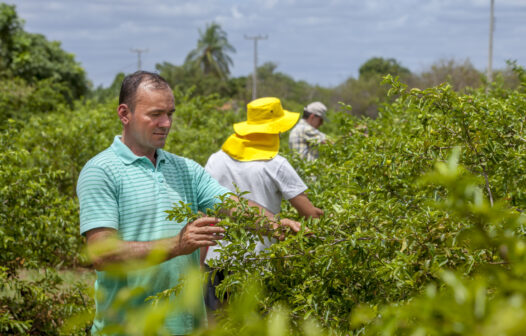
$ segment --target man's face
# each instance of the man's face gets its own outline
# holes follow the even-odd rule
[[[312,114],[307,118],[307,122],[313,127],[317,129],[323,124],[323,118],[313,114]]]
[[[137,91],[135,99],[135,108],[133,112],[129,111],[128,116],[128,123],[126,126],[126,138],[135,154],[140,155],[146,155],[158,148],[163,148],[172,124],[172,115],[175,109],[174,98],[171,90],[167,88],[165,89],[157,89],[148,86],[148,82],[140,85]]]

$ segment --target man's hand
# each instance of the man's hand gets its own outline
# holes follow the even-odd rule
[[[186,225],[177,236],[153,241],[124,241],[119,238],[116,230],[108,228],[99,228],[88,231],[86,234],[88,250],[94,266],[98,270],[104,270],[109,265],[128,262],[141,261],[146,260],[155,248],[167,252],[163,259],[167,260],[180,255],[189,254],[201,247],[215,245],[217,240],[222,239],[223,228],[210,225],[218,223],[221,219],[210,217],[202,217]]]
[[[279,223],[274,221],[273,225],[274,229],[278,229],[280,227],[289,227],[292,231],[293,232],[299,232],[301,229],[302,224],[298,222],[290,219],[284,218],[286,219],[281,219]],[[284,240],[285,236],[284,232],[278,237],[278,240]],[[305,232],[309,232],[310,231],[306,226],[305,228]]]
[[[290,219],[281,219],[278,223],[274,219],[274,214],[269,211],[257,203],[250,200],[247,200],[248,205],[251,207],[256,207],[260,210],[263,215],[269,219],[273,229],[275,230],[281,227],[289,227],[294,232],[299,232],[301,229],[301,223]],[[305,218],[312,217],[316,218],[323,215],[323,210],[315,207],[312,204],[304,193],[302,193],[291,200],[291,204],[297,208],[301,208],[301,210],[297,209]],[[235,196],[230,196],[230,198],[236,202],[240,202],[239,198]],[[283,240],[285,236],[283,232],[278,238],[279,240]],[[232,209],[227,211],[226,215],[232,216]],[[305,226],[305,232],[311,235],[311,231]],[[268,227],[264,228],[268,231],[269,229]]]
[[[201,247],[211,246],[216,245],[216,241],[222,239],[225,231],[223,228],[211,225],[217,224],[220,220],[219,218],[211,217],[203,217],[187,224],[175,238],[176,242],[175,255],[182,255],[189,254]]]
[[[275,222],[274,223],[274,228],[276,229],[281,226],[282,227],[290,227],[293,232],[299,232],[301,229],[301,223],[298,222],[290,219],[284,218],[286,219],[281,219],[279,223]]]
[[[289,201],[293,207],[297,210],[300,215],[306,218],[320,218],[323,214],[323,210],[316,207],[311,203],[309,199],[305,193],[301,193],[293,198],[289,199]]]
[[[324,211],[322,209],[315,207],[314,212],[316,213],[311,217],[316,218],[320,218],[324,213]]]

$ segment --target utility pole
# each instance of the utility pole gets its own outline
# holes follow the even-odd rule
[[[494,0],[490,0],[491,4],[490,5],[490,17],[489,38],[489,46],[488,65],[487,74],[488,88],[491,83],[492,83],[493,79],[492,68],[492,64],[493,44],[494,22]]]
[[[148,52],[148,49],[143,49],[133,48],[129,51],[134,52],[138,53],[137,54],[138,60],[138,64],[137,66],[138,70],[141,70],[141,54],[144,52]]]
[[[253,79],[252,100],[255,100],[257,97],[257,46],[258,40],[265,40],[269,37],[267,35],[263,36],[261,35],[253,36],[249,36],[245,35],[245,39],[252,40],[254,41],[254,62]]]

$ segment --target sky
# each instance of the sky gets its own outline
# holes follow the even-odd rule
[[[416,74],[442,59],[453,59],[460,62],[469,59],[478,70],[485,71],[488,65],[490,0],[257,0],[8,0],[3,2],[16,5],[18,14],[25,22],[25,31],[44,34],[48,40],[60,41],[67,52],[73,53],[95,86],[108,86],[118,72],[130,73],[138,69],[137,54],[131,49],[148,49],[141,55],[142,69],[155,72],[155,64],[165,62],[181,65],[189,52],[196,47],[199,34],[212,22],[219,23],[237,52],[229,56],[233,59],[232,76],[251,75],[254,65],[254,41],[245,38],[260,35],[268,38],[258,42],[258,66],[268,61],[277,64],[277,70],[299,80],[328,87],[336,86],[350,77],[357,77],[359,67],[371,57],[393,58]],[[521,66],[526,66],[526,0],[495,0],[495,24],[493,48],[493,69],[504,69],[506,60],[516,60]]]

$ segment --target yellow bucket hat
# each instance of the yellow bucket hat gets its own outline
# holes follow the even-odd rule
[[[222,150],[232,158],[239,161],[269,160],[275,157],[279,150],[279,134],[269,134],[256,133],[243,136],[232,134],[225,142],[222,147]]]
[[[247,121],[236,123],[233,126],[236,133],[242,136],[254,133],[277,134],[282,133],[292,128],[297,122],[301,114],[284,110],[279,99],[272,97],[266,97],[254,100],[247,105]]]

